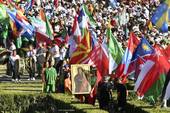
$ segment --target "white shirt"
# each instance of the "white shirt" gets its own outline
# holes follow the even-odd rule
[[[64,60],[64,59],[66,55],[66,51],[67,51],[65,47],[64,47],[60,49],[60,60]]]
[[[14,66],[15,61],[20,59],[20,56],[18,55],[14,56],[12,54],[9,58],[9,60],[10,60],[12,65]]]
[[[50,51],[52,54],[54,58],[60,57],[59,48],[56,44],[55,46],[50,49]]]
[[[13,43],[12,43],[9,49],[11,51],[15,50],[16,48],[15,44]]]
[[[32,51],[28,51],[27,53],[27,57],[33,57],[33,58],[35,61],[36,63],[36,50],[34,48]]]

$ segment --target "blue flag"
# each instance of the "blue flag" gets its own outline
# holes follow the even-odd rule
[[[154,49],[144,37],[143,37],[141,41],[137,47],[133,55],[132,60],[132,61],[137,59],[138,57],[142,57],[147,55],[154,54]]]
[[[170,20],[170,5],[169,0],[165,0],[162,4],[161,3],[154,13],[151,19],[152,23],[155,25],[156,25],[157,28],[162,32],[168,32],[168,23]]]
[[[27,39],[32,40],[34,33],[34,27],[28,22],[24,20],[22,20],[22,21],[17,18],[16,15],[17,11],[15,10],[16,11],[11,11],[8,9],[7,8],[7,12],[13,24],[11,27],[12,27],[14,33],[15,31],[18,36],[20,36],[18,35],[26,37]]]
[[[19,35],[23,29],[21,22],[16,18],[16,11],[11,11],[8,9],[6,10],[8,15],[9,15],[11,22],[11,27],[13,31],[14,32],[16,32],[14,33]]]

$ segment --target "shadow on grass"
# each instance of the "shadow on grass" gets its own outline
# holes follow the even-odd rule
[[[52,98],[51,96],[47,95],[46,97],[40,100],[39,100],[35,103],[29,106],[28,110],[24,113],[85,113],[82,109],[78,109],[74,107],[69,103],[65,102],[62,101],[57,99],[57,100]]]
[[[134,105],[132,105],[128,103],[126,107],[126,113],[150,113],[142,109],[142,107],[137,107]]]

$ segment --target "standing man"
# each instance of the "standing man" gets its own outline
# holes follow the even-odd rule
[[[59,64],[60,58],[60,53],[58,45],[54,42],[53,43],[51,50],[50,48],[50,53],[51,53],[55,61],[54,66],[58,74],[59,70],[59,67],[57,67],[58,62]]]
[[[116,78],[115,81],[115,86],[117,90],[117,95],[118,107],[118,111],[123,112],[125,112],[126,102],[127,90],[125,86],[121,81],[121,80]]]
[[[12,81],[19,81],[20,79],[19,72],[18,74],[19,70],[19,60],[20,58],[18,54],[17,56],[16,50],[13,50],[11,56],[10,54],[9,61],[11,66],[9,67],[11,67],[10,74],[12,77]]]
[[[35,80],[36,64],[36,51],[33,47],[33,45],[29,45],[29,51],[27,52],[28,62],[28,67],[29,79],[27,80]]]
[[[37,58],[37,65],[38,77],[42,77],[42,72],[43,66],[45,62],[46,50],[41,42],[39,43],[39,47],[36,53],[38,54],[36,54]]]
[[[103,80],[98,83],[97,96],[99,103],[100,110],[101,109],[109,110],[109,105],[112,99],[112,93],[113,85],[109,82],[110,78],[109,76],[104,76]]]
[[[16,50],[16,46],[15,45],[13,42],[13,41],[10,42],[10,46],[9,49],[8,49],[10,53],[6,56],[10,56],[8,58],[13,54],[13,50]],[[6,74],[10,76],[11,74],[10,75],[11,69],[11,65],[9,59],[7,62],[7,69]]]

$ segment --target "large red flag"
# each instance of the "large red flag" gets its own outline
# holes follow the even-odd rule
[[[106,51],[104,47],[101,46],[103,45],[98,44],[96,45],[95,46],[88,56],[89,57],[82,62],[84,63],[88,63],[88,64],[96,67],[97,69],[96,76],[97,74],[97,80],[95,85],[92,89],[89,97],[89,103],[92,104],[93,104],[94,100],[94,98],[96,95],[96,93],[97,87],[96,87],[100,80],[101,82],[102,78],[102,77],[107,75],[109,71],[109,59]]]
[[[151,87],[158,79],[161,74],[163,73],[167,73],[169,71],[170,67],[170,65],[164,53],[162,48],[160,48],[157,44],[155,47],[156,55],[152,55],[146,63],[150,60],[151,62],[150,64],[149,62],[146,68],[147,69],[143,71],[140,72],[139,77],[137,81],[139,80],[142,82],[137,82],[141,84],[136,84],[139,86],[137,87],[136,88],[137,92],[139,96],[143,96]],[[144,79],[139,79],[141,77]],[[145,71],[147,70],[148,68],[148,71]],[[151,65],[152,64],[154,65]]]

